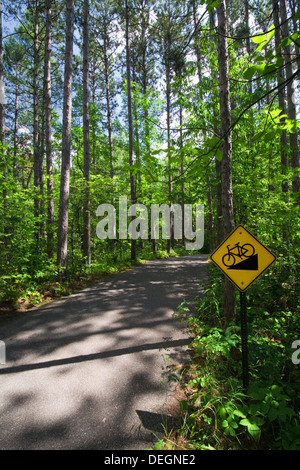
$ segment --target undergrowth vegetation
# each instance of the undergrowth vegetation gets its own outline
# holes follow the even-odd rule
[[[87,266],[83,257],[78,254],[71,258],[67,279],[60,279],[60,272],[59,268],[55,262],[39,256],[38,263],[34,260],[23,260],[22,264],[18,268],[0,276],[0,311],[13,310],[26,310],[33,307],[50,300],[69,295],[112,274],[128,269],[134,265],[142,264],[147,260],[156,258],[159,259],[189,253],[179,247],[169,253],[165,250],[159,248],[156,253],[152,252],[151,247],[147,246],[141,251],[135,263],[132,263],[130,257],[129,242],[122,252],[120,246],[116,251],[112,253],[105,249],[99,255],[99,261]]]
[[[224,325],[222,315],[222,278],[214,266],[210,266],[210,280],[198,303],[196,314],[191,315],[189,304],[184,302],[180,305],[176,315],[188,322],[193,338],[190,346],[192,353],[192,362],[183,369],[180,384],[185,394],[185,399],[180,401],[179,424],[177,429],[167,432],[165,438],[155,444],[155,449],[208,449],[225,450],[229,449],[300,450],[299,401],[299,360],[292,360],[294,352],[295,359],[300,356],[292,347],[294,341],[300,339],[299,324],[299,305],[296,294],[300,284],[295,278],[292,271],[287,270],[284,282],[279,283],[278,278],[282,278],[283,265],[279,261],[275,266],[247,291],[249,371],[250,383],[247,392],[242,389],[242,357],[239,318],[232,324]],[[281,276],[277,275],[276,270],[281,270]],[[237,294],[237,313],[239,308]]]

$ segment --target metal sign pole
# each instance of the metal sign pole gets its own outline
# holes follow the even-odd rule
[[[275,255],[266,247],[248,230],[240,224],[234,228],[231,232],[212,253],[209,258],[227,277],[240,291],[241,329],[243,385],[246,395],[249,383],[248,356],[247,320],[246,301],[246,296],[245,292],[277,259]]]
[[[243,384],[244,392],[247,393],[249,382],[248,358],[248,344],[247,321],[247,315],[246,296],[246,292],[240,292],[240,299],[241,321],[241,331],[242,353],[242,368]]]

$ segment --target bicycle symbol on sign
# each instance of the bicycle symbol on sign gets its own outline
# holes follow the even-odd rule
[[[228,252],[222,257],[222,261],[225,266],[229,268],[234,266],[236,262],[237,258],[248,258],[254,255],[255,251],[255,249],[252,244],[246,243],[241,246],[240,245],[238,241],[231,249],[229,244],[227,247]]]

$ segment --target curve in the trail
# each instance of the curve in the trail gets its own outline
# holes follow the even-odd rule
[[[170,365],[176,361],[182,361],[190,340],[185,325],[174,320],[172,314],[183,300],[192,300],[201,290],[199,285],[206,277],[207,255],[194,255],[184,257],[150,261],[143,266],[121,273],[69,297],[17,316],[2,320],[0,324],[0,338],[6,345],[6,365],[0,365],[0,388],[1,392],[0,413],[0,449],[84,449],[141,450],[151,446],[161,428],[161,423],[168,420],[167,401],[172,389]]]

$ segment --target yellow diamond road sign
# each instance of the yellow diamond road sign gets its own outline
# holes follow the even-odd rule
[[[222,271],[241,292],[247,290],[251,284],[263,274],[267,268],[277,260],[276,256],[242,225],[238,225],[223,241],[210,256],[210,260]]]

